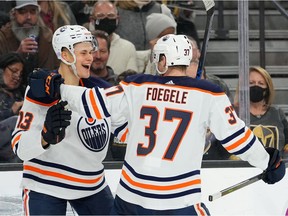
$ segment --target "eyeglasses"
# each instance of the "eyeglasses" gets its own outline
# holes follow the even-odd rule
[[[113,13],[106,13],[108,14],[100,13],[96,13],[94,17],[96,19],[102,19],[106,18],[111,19],[116,19],[118,17],[117,14]]]
[[[18,69],[14,69],[8,66],[7,67],[14,77],[15,76],[20,76],[18,77],[22,78],[23,71]]]

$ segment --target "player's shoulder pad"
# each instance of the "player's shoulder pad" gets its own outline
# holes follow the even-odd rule
[[[80,85],[81,85],[88,88],[92,88],[96,86],[100,88],[108,88],[112,86],[112,84],[100,78],[92,77],[90,77],[85,79],[83,78],[81,79],[82,83],[80,81]]]

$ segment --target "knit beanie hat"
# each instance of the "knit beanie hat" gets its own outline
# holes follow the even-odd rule
[[[162,31],[163,32],[166,29],[170,27],[173,27],[175,30],[175,34],[176,32],[176,28],[177,24],[175,20],[168,16],[162,13],[153,13],[146,17],[146,25],[145,27],[148,41],[149,41],[158,37]]]

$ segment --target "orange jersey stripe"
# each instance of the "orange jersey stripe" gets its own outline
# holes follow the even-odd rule
[[[84,179],[73,177],[66,175],[51,171],[44,170],[42,169],[27,165],[24,165],[24,170],[27,170],[39,173],[43,175],[51,176],[54,177],[67,180],[70,181],[81,183],[90,184],[96,183],[103,177],[101,176],[95,179]]]
[[[200,212],[201,216],[205,216],[205,210],[204,212],[200,204],[198,204],[200,203],[196,204],[196,207],[199,212]]]
[[[199,179],[192,180],[187,182],[178,184],[170,185],[166,185],[162,186],[147,184],[137,182],[131,179],[125,171],[124,169],[122,172],[123,177],[131,184],[131,185],[145,189],[156,190],[162,191],[165,190],[173,190],[186,187],[189,186],[199,184],[201,183],[201,180]]]
[[[96,103],[96,101],[94,97],[94,96],[92,88],[89,92],[89,96],[91,103],[92,106],[95,114],[98,119],[101,119],[101,115]]]
[[[247,140],[250,136],[252,132],[249,128],[245,134],[245,136],[233,144],[227,147],[226,148],[225,146],[226,150],[230,151],[228,150],[232,150],[236,148]]]
[[[20,134],[14,138],[12,144],[11,142],[12,148],[13,149],[15,145],[19,140],[21,136],[21,134]]]
[[[121,136],[120,140],[121,142],[125,142],[126,140],[127,135],[129,131],[127,128],[126,130],[122,136]]]

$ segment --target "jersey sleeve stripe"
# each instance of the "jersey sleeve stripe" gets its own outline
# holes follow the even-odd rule
[[[123,134],[120,139],[121,142],[125,142],[127,138],[127,135],[129,131],[128,128],[127,128]]]
[[[90,112],[88,104],[85,96],[85,91],[82,95],[82,101],[83,105],[86,115],[88,118],[92,118],[92,116]]]
[[[89,97],[94,113],[97,119],[101,119],[102,118],[100,112],[96,103],[96,100],[93,93],[93,90],[91,90],[93,89],[89,90]]]
[[[128,124],[128,122],[126,122],[126,123],[119,127],[114,131],[114,135],[117,136],[118,136],[118,134],[126,128]]]
[[[21,135],[21,134],[18,135],[13,138],[11,144],[13,150],[14,148],[16,144],[16,142],[17,144],[20,139]]]
[[[233,134],[221,141],[222,145],[224,145],[240,135],[241,133],[242,135],[245,131],[245,127],[242,128]]]
[[[225,149],[228,151],[230,151],[237,148],[239,146],[247,141],[251,135],[252,131],[251,130],[247,130],[244,136],[243,138],[242,136],[242,138],[238,140],[234,143],[228,146],[225,146]]]
[[[103,112],[105,116],[105,117],[109,117],[111,116],[106,108],[106,106],[101,94],[102,93],[100,93],[98,88],[94,88],[95,92],[96,92],[97,98],[99,102]]]
[[[245,146],[245,147],[238,151],[234,152],[233,153],[233,154],[238,155],[245,153],[248,149],[250,149],[255,142],[256,138],[254,135],[252,139],[248,144],[248,145]]]

